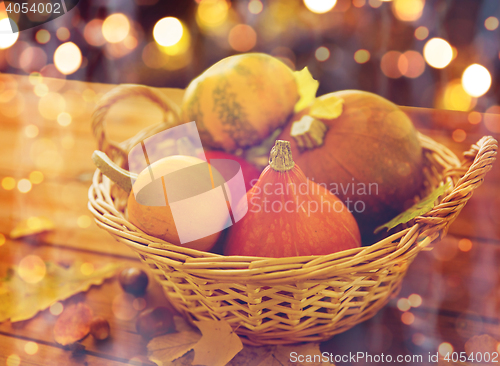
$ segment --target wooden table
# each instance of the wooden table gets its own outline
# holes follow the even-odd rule
[[[88,125],[96,100],[114,86],[52,79],[39,80],[22,76],[0,74],[0,178],[13,177],[18,181],[25,178],[34,170],[41,171],[45,177],[42,183],[33,185],[29,192],[23,193],[17,189],[7,190],[0,187],[0,231],[7,239],[0,247],[0,279],[9,266],[16,265],[25,255],[34,254],[46,261],[70,263],[76,260],[92,263],[96,267],[105,263],[118,262],[135,266],[142,266],[134,253],[95,225],[87,208],[87,193],[94,167],[90,155],[97,146]],[[435,354],[441,342],[449,342],[457,352],[464,351],[464,343],[474,335],[488,334],[500,341],[500,221],[500,167],[498,163],[452,226],[447,237],[436,245],[434,250],[420,254],[410,268],[398,298],[394,299],[373,318],[322,344],[321,348],[338,355],[360,352],[395,355],[422,355],[425,362],[429,353]],[[127,320],[112,308],[123,292],[115,278],[65,301],[64,305],[84,300],[99,315],[109,320],[112,331],[112,339],[98,344],[90,336],[82,341],[85,351],[75,354],[54,342],[53,327],[57,318],[46,309],[30,320],[18,323],[4,322],[0,324],[0,365],[6,364],[6,359],[15,354],[21,359],[21,365],[105,365],[150,364],[146,357],[146,342],[136,333],[134,319]],[[467,113],[406,108],[419,130],[460,154],[483,135],[492,134],[483,123],[470,124]],[[160,121],[161,113],[147,101],[135,100],[124,103],[111,111],[110,128],[115,141],[129,137],[140,129],[139,124],[151,124]],[[35,216],[46,216],[55,223],[55,229],[40,235],[13,240],[8,235],[19,221]],[[164,304],[166,300],[159,286],[153,282],[144,298],[148,307]],[[418,294],[422,300],[421,305],[409,309],[410,316],[397,308],[397,300]],[[452,134],[457,128],[466,132],[466,139],[461,142],[453,141]],[[26,354],[25,347],[28,342],[36,342],[39,350],[33,355]],[[166,93],[177,102],[182,96],[182,90],[165,89]],[[73,117],[68,126],[64,116],[56,118],[64,110]],[[471,250],[464,251],[468,239],[472,244]],[[140,110],[141,120],[133,116]],[[360,361],[356,365],[369,364]],[[418,363],[401,362],[410,365]]]

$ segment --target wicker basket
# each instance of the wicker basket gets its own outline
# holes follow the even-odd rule
[[[173,245],[144,233],[127,221],[125,213],[126,198],[123,192],[99,171],[95,172],[89,192],[89,207],[98,225],[107,231],[117,240],[131,247],[151,269],[173,306],[189,320],[223,319],[230,323],[245,343],[253,345],[286,344],[308,341],[323,341],[373,316],[398,292],[409,265],[420,251],[428,249],[431,242],[445,235],[450,224],[457,216],[492,166],[497,151],[497,141],[491,137],[484,137],[465,154],[462,163],[449,149],[419,133],[425,156],[425,186],[422,196],[442,184],[451,183],[443,199],[428,213],[413,220],[409,226],[372,245],[323,256],[271,258],[223,256]],[[126,151],[146,137],[168,127],[170,118],[175,119],[178,113],[174,104],[150,87],[126,85],[118,87],[103,97],[93,117],[93,129],[100,149],[104,151],[116,162],[124,167],[126,160]],[[121,144],[110,143],[106,138],[103,125],[106,114],[113,103],[133,95],[146,96],[165,110],[166,124],[155,126]]]

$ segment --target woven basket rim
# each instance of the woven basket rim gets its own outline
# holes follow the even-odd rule
[[[100,207],[102,213],[97,209],[96,190],[110,189],[112,183],[96,169],[89,193],[89,207],[100,227],[106,230],[117,239],[142,254],[153,257],[160,263],[179,268],[194,275],[203,277],[238,280],[238,276],[243,276],[245,281],[260,282],[272,280],[276,284],[293,278],[297,281],[302,281],[341,275],[356,271],[371,271],[382,267],[384,263],[393,260],[406,252],[418,252],[426,247],[437,237],[444,234],[450,222],[454,220],[464,203],[452,218],[442,215],[440,206],[456,200],[457,188],[461,191],[474,189],[482,182],[482,178],[471,187],[464,178],[478,177],[472,172],[468,172],[455,182],[453,176],[471,170],[475,162],[483,175],[489,170],[496,151],[496,141],[491,137],[485,137],[469,150],[469,159],[462,162],[449,150],[423,134],[418,133],[425,151],[438,150],[440,156],[448,167],[447,172],[448,176],[443,178],[440,185],[449,180],[452,184],[439,204],[430,212],[415,219],[413,226],[397,231],[388,237],[368,246],[355,248],[326,255],[276,258],[260,257],[228,256],[177,246],[146,234],[142,232],[126,220],[122,212],[117,216],[117,209],[114,213]],[[480,154],[487,160],[479,163],[475,161]],[[119,223],[111,224],[113,219]],[[332,272],[332,264],[336,270]]]

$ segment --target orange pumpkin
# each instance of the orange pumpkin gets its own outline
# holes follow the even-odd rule
[[[245,148],[258,144],[277,128],[285,124],[299,98],[298,90],[293,71],[281,61],[271,56],[260,53],[248,53],[225,58],[212,66],[190,83],[184,95],[182,105],[182,122],[196,121],[202,142],[206,146],[231,152],[239,148]]]
[[[161,239],[173,244],[208,252],[215,244],[228,218],[227,212],[219,208],[201,203],[195,202],[195,208],[203,218],[203,225],[214,229],[214,233],[208,236],[182,244],[175,223],[173,214],[164,190],[151,190],[147,197],[137,201],[136,197],[142,191],[148,191],[146,187],[151,181],[149,168],[145,168],[139,175],[133,186],[133,190],[129,195],[127,208],[129,221],[147,234]],[[195,157],[175,155],[160,159],[149,166],[156,179],[185,168],[205,162]],[[211,180],[207,175],[202,176],[195,174],[190,181],[203,184],[200,180],[205,179]],[[220,174],[212,168],[213,179],[223,179],[214,177]],[[147,200],[150,204],[140,204]],[[160,202],[167,203],[162,205],[155,205]],[[209,180],[206,184],[212,184]]]
[[[224,254],[229,255],[276,257],[322,255],[357,247],[361,244],[359,231],[355,219],[339,199],[324,188],[307,179],[301,169],[293,162],[289,142],[285,141],[277,141],[271,152],[269,163],[252,189],[247,193],[248,205],[248,212],[243,218],[229,229]]]
[[[295,161],[302,167],[306,176],[318,183],[324,184],[331,192],[337,194],[353,213],[357,220],[364,238],[370,238],[374,228],[386,222],[412,204],[421,187],[423,178],[422,171],[423,157],[416,131],[410,119],[393,103],[375,94],[354,90],[346,90],[325,95],[316,99],[327,106],[332,104],[332,100],[343,99],[343,110],[339,117],[332,119],[303,117],[311,113],[310,107],[293,117],[278,138],[290,140]],[[301,126],[305,121],[309,126]]]

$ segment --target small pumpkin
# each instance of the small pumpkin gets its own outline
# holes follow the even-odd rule
[[[206,163],[198,158],[189,156],[175,155],[157,160],[139,174],[133,186],[133,192],[129,195],[127,209],[129,221],[148,234],[173,244],[208,252],[215,244],[228,219],[227,212],[227,207],[217,207],[209,205],[201,200],[192,203],[192,209],[196,211],[198,218],[202,216],[204,220],[197,220],[198,225],[192,226],[192,230],[199,230],[203,232],[208,228],[213,234],[182,244],[180,240],[179,235],[169,201],[170,191],[166,194],[165,182],[162,189],[158,189],[147,192],[148,196],[143,198],[143,202],[139,203],[138,199],[141,193],[147,190],[146,186],[151,182],[151,171],[157,182],[168,174],[183,170],[192,176],[189,181],[198,186],[212,186],[210,174],[199,174],[199,170],[188,171],[184,168]],[[219,174],[212,166],[211,170],[215,181],[223,181]],[[162,202],[167,204],[155,206],[155,202]],[[190,194],[191,187],[185,194]]]
[[[246,148],[258,144],[277,128],[285,124],[288,116],[293,112],[294,106],[299,99],[298,87],[292,70],[281,61],[271,56],[260,53],[249,53],[228,57],[216,63],[191,82],[185,92],[182,103],[182,122],[188,122],[195,121],[204,146],[232,152],[239,148]]]
[[[412,204],[421,187],[423,179],[422,167],[423,161],[422,150],[415,128],[407,115],[391,102],[375,94],[356,90],[347,90],[332,93],[319,97],[312,105],[293,117],[278,138],[290,140],[295,161],[302,167],[306,176],[316,182],[320,183],[346,203],[357,220],[364,238],[370,238],[374,228],[384,223],[401,212]],[[335,118],[327,118],[328,111],[339,110],[340,115]]]
[[[197,219],[197,225],[192,225],[194,234],[207,231],[203,229],[209,228],[213,234],[194,240],[185,243],[181,243],[171,206],[175,196],[183,195],[184,201],[192,195],[192,190],[197,188],[200,194],[207,188],[213,188],[213,181],[220,182],[224,180],[217,170],[208,165],[211,173],[198,170],[185,169],[197,165],[205,170],[206,162],[198,158],[191,156],[174,155],[163,158],[153,163],[137,175],[121,168],[108,158],[105,153],[96,150],[92,157],[97,167],[107,176],[129,194],[127,204],[127,215],[130,222],[145,233],[173,244],[207,252],[212,249],[219,237],[220,233],[226,226],[228,218],[227,203],[218,207],[212,205],[201,199],[190,201],[192,207],[185,208],[184,217],[191,217],[190,213],[195,211]],[[166,187],[164,178],[166,175],[183,170],[183,178],[193,183],[185,190],[178,184],[174,194]],[[132,187],[131,181],[135,181]]]
[[[358,227],[354,218],[341,201],[323,187],[307,179],[298,165],[293,162],[289,141],[277,141],[270,154],[269,165],[265,168],[257,182],[247,194],[248,212],[243,218],[229,229],[224,254],[231,255],[278,257],[320,255],[332,253],[360,246],[361,242]]]

